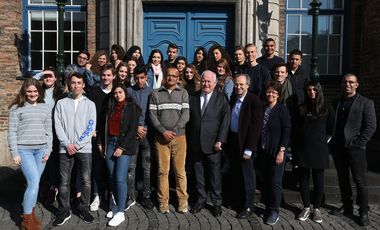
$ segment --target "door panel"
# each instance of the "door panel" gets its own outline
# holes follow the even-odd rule
[[[159,49],[163,52],[165,60],[167,58],[166,51],[169,43],[176,43],[179,48],[179,55],[187,57],[189,62],[193,62],[193,55],[196,48],[202,46],[208,49],[214,44],[218,44],[225,47],[228,51],[232,51],[234,42],[233,39],[234,24],[233,17],[233,7],[229,6],[219,7],[196,7],[186,6],[182,7],[178,6],[150,6],[144,6],[144,44],[143,51],[146,62],[152,49]]]

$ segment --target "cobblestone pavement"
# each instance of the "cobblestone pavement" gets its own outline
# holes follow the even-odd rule
[[[357,223],[358,215],[356,211],[354,217],[338,217],[329,215],[328,211],[334,206],[326,205],[321,209],[323,214],[323,224],[318,224],[309,219],[305,222],[301,222],[295,219],[297,215],[301,210],[300,204],[287,204],[282,207],[280,211],[280,221],[274,226],[269,226],[264,224],[262,218],[258,215],[263,208],[263,204],[257,204],[256,214],[245,220],[235,218],[236,212],[230,209],[223,207],[223,212],[222,216],[215,218],[207,208],[194,215],[190,213],[182,214],[176,212],[173,205],[169,214],[160,214],[155,207],[153,210],[145,210],[138,203],[126,211],[126,220],[115,229],[200,229],[204,230],[211,229],[292,229],[308,229],[312,230],[317,229],[361,229]],[[55,220],[56,205],[45,207],[39,203],[35,211],[37,215],[42,221],[43,229],[106,229],[113,229],[107,226],[106,212],[102,209],[96,212],[92,212],[95,218],[95,222],[91,224],[87,224],[74,213],[69,221],[62,226],[57,227],[53,227],[51,223]],[[17,223],[20,222],[21,207],[20,203],[13,200],[4,201],[0,203],[0,229],[6,230],[18,229]],[[370,226],[363,229],[380,229],[380,205],[371,205],[370,218]]]

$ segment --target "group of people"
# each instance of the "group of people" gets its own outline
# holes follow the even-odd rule
[[[84,221],[90,223],[95,221],[90,211],[97,211],[102,202],[109,200],[107,217],[109,226],[117,226],[125,220],[125,211],[137,202],[136,169],[141,163],[143,188],[141,204],[146,209],[154,209],[152,190],[156,189],[159,213],[169,213],[169,177],[173,172],[179,213],[191,211],[194,215],[206,206],[208,191],[211,196],[212,207],[211,212],[216,218],[222,214],[222,203],[237,210],[237,218],[249,218],[254,212],[256,185],[256,171],[260,172],[262,200],[265,205],[264,223],[274,225],[279,219],[279,210],[282,198],[282,182],[288,151],[293,153],[293,164],[298,166],[300,190],[304,208],[297,218],[304,222],[312,213],[313,221],[322,223],[321,205],[324,191],[324,169],[328,168],[329,151],[333,156],[338,174],[343,206],[331,212],[336,215],[353,213],[352,196],[349,175],[350,170],[356,184],[361,225],[368,225],[368,191],[365,174],[366,170],[365,147],[377,127],[373,101],[357,93],[359,78],[351,73],[342,77],[342,93],[331,107],[325,104],[321,83],[309,79],[308,75],[302,68],[302,51],[296,50],[291,51],[286,64],[282,58],[275,56],[276,41],[269,38],[264,43],[265,54],[256,60],[257,48],[254,44],[236,47],[233,62],[222,46],[214,45],[207,51],[202,46],[195,51],[193,63],[189,64],[185,57],[178,56],[178,47],[174,44],[169,45],[167,51],[168,59],[164,61],[161,50],[152,50],[146,65],[139,46],[133,46],[125,52],[121,46],[113,44],[109,58],[105,51],[98,51],[91,60],[88,51],[79,51],[76,63],[67,66],[64,80],[59,80],[53,68],[48,68],[33,78],[25,80],[17,96],[10,106],[8,140],[14,162],[20,166],[28,184],[24,195],[22,228],[27,229],[39,229],[42,225],[34,213],[41,176],[46,165],[46,176],[54,191],[58,191],[59,211],[53,225],[63,225],[70,217],[70,192],[74,192],[77,200],[79,214]],[[195,187],[194,202],[189,209],[188,187]],[[311,202],[309,186],[310,173],[314,184],[314,198]]]

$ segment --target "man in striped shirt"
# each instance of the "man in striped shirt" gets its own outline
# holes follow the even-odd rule
[[[168,179],[171,159],[174,170],[176,185],[176,190],[178,201],[178,212],[185,213],[188,211],[188,205],[187,182],[185,169],[186,147],[185,126],[189,119],[189,100],[187,91],[178,86],[179,80],[179,71],[175,68],[169,67],[166,72],[163,86],[153,91],[150,100],[149,106],[151,123],[155,130],[154,143],[158,165],[158,193],[159,209],[161,213],[169,213],[169,179]]]

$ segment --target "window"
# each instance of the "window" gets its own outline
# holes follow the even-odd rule
[[[24,43],[24,59],[23,68],[24,74],[40,71],[49,66],[56,66],[56,55],[58,51],[58,18],[57,5],[55,0],[23,0],[23,19]],[[65,66],[73,62],[79,50],[86,49],[86,0],[68,0],[66,3],[64,17],[64,42]]]
[[[344,10],[343,0],[319,0],[322,3],[319,17],[318,18],[318,40],[317,44],[318,66],[318,71],[320,75],[339,75],[342,73],[343,51],[343,32]],[[302,66],[306,71],[310,71],[310,65],[312,42],[312,17],[309,13],[310,5],[311,0],[287,0],[286,11],[286,34],[285,38],[286,50],[287,55],[294,49],[298,49],[304,52]]]

